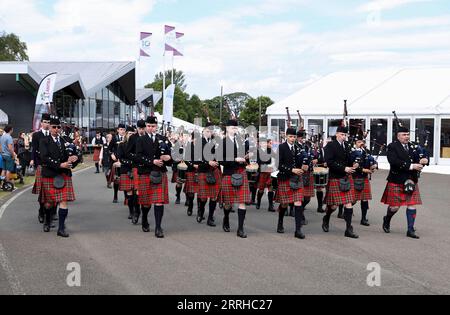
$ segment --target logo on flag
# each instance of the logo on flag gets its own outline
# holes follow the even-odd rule
[[[152,33],[145,32],[141,32],[140,37],[141,44],[140,49],[140,56],[143,57],[150,57],[151,42],[150,39],[152,35]]]

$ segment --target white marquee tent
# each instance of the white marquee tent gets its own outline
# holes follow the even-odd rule
[[[423,144],[427,138],[430,150],[433,156],[432,163],[443,165],[450,165],[450,68],[430,67],[426,68],[412,68],[400,70],[383,70],[344,72],[333,73],[318,80],[307,86],[296,93],[273,105],[267,109],[269,128],[285,130],[287,116],[286,107],[289,107],[294,126],[298,125],[297,110],[300,110],[305,126],[309,133],[324,132],[326,136],[332,136],[338,122],[343,116],[343,100],[348,100],[348,110],[350,119],[359,119],[371,133],[369,145],[373,148],[392,142],[393,138],[393,116],[392,111],[396,111],[403,123],[411,129],[413,138],[418,138]]]

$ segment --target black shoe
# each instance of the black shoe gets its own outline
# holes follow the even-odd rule
[[[269,207],[268,211],[271,212],[276,212],[274,206],[273,205],[269,205]]]
[[[117,204],[118,202],[117,198],[116,200],[115,198],[113,201],[113,204]]]
[[[323,223],[322,228],[325,233],[329,233],[329,220],[326,219],[326,217],[323,218]]]
[[[256,204],[256,209],[259,210],[260,210],[261,206],[260,204]]]
[[[40,213],[38,216],[38,220],[40,224],[43,224],[45,221],[44,215],[43,217]]]
[[[296,232],[295,233],[295,238],[303,240],[307,237],[305,235],[302,231],[298,231]]]
[[[236,211],[232,209],[231,211],[230,209],[230,213],[236,213]]]
[[[368,220],[367,219],[365,220],[361,220],[361,225],[363,226],[370,227],[370,224]]]
[[[137,225],[139,221],[139,217],[141,216],[134,214],[136,215],[133,215],[132,219],[132,223],[133,225]]]
[[[143,224],[142,227],[142,231],[145,233],[149,233],[150,231],[150,225],[148,224]]]
[[[197,223],[201,224],[205,218],[204,217],[202,214],[198,214],[196,219],[197,221]]]
[[[44,224],[43,229],[43,230],[45,233],[49,233],[50,231],[50,226],[46,224]]]
[[[188,207],[187,214],[190,218],[193,214],[193,210],[189,208]]]
[[[131,214],[128,216],[128,220],[132,220],[133,218],[132,214]]]
[[[386,216],[383,219],[383,229],[385,233],[389,234],[391,232],[390,229],[390,222]]]
[[[417,240],[421,238],[420,237],[416,235],[414,231],[409,231],[408,230],[407,235],[408,238],[417,239]]]
[[[230,226],[228,221],[224,219],[223,224],[223,228],[224,232],[229,233],[231,232]]]
[[[54,221],[58,221],[59,219],[57,215],[55,215],[57,214],[53,215],[52,220]]]
[[[157,229],[155,232],[155,237],[160,239],[164,238],[164,233],[162,229]]]
[[[295,217],[295,215],[294,210],[290,210],[289,213],[289,217]]]
[[[111,184],[108,184],[107,187],[108,189],[112,189],[113,188]]]
[[[282,224],[279,224],[277,229],[277,233],[282,234],[286,233],[285,232],[285,230]]]
[[[319,207],[317,210],[318,213],[325,213],[326,211],[322,208]]]
[[[354,239],[358,239],[359,237],[355,232],[354,234],[353,228],[348,228],[350,229],[347,229],[345,233],[345,237]]]
[[[180,205],[181,203],[181,202],[180,198],[177,198],[175,203],[176,205]]]
[[[69,236],[69,234],[64,230],[58,230],[57,235],[58,236],[64,238],[68,238]]]
[[[247,238],[247,234],[243,231],[245,230],[240,230],[237,232],[237,236],[240,238],[245,239]]]
[[[338,213],[338,214],[337,218],[340,219],[344,219],[344,217],[343,213]]]
[[[214,221],[210,220],[208,220],[207,225],[210,227],[216,227],[216,225]]]

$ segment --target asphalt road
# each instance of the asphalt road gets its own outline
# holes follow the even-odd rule
[[[379,172],[373,180],[375,202],[372,202],[369,215],[372,227],[359,227],[360,214],[359,207],[355,213],[355,228],[362,238],[355,240],[343,238],[345,223],[334,217],[331,224],[331,231],[328,235],[321,231],[322,216],[316,213],[316,199],[312,202],[306,214],[310,223],[305,229],[308,239],[301,241],[294,238],[294,222],[292,218],[286,218],[286,235],[276,234],[277,215],[267,212],[267,201],[263,206],[263,210],[249,209],[246,224],[249,239],[244,240],[236,238],[237,214],[232,216],[233,233],[225,234],[220,227],[212,228],[195,223],[195,217],[187,217],[184,206],[173,206],[173,192],[171,192],[172,205],[166,208],[164,223],[166,239],[157,240],[153,233],[145,234],[127,220],[127,209],[122,205],[112,205],[112,191],[107,189],[102,175],[95,175],[91,169],[74,176],[77,200],[71,207],[67,224],[71,237],[67,239],[56,238],[56,233],[45,234],[37,221],[36,197],[28,190],[11,203],[0,217],[0,294],[179,294],[183,295],[300,294],[450,294],[450,203],[449,176],[423,174],[421,189],[425,205],[419,209],[417,227],[421,240],[406,239],[406,217],[403,210],[393,221],[391,235],[385,235],[380,225],[387,208],[378,202],[384,189],[386,172]],[[81,266],[81,287],[67,286],[67,265],[74,262]],[[381,287],[368,287],[368,263],[377,262],[381,268]],[[217,211],[216,222],[221,223],[221,212]],[[152,229],[154,220],[151,213]]]

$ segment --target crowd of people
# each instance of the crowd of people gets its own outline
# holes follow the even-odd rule
[[[304,212],[313,197],[317,197],[318,212],[324,214],[322,228],[326,234],[330,231],[331,214],[339,210],[338,217],[346,222],[345,238],[359,238],[353,227],[354,207],[360,202],[362,226],[370,226],[368,218],[369,203],[372,199],[371,178],[377,168],[377,162],[366,146],[367,131],[360,129],[352,133],[345,118],[332,138],[310,137],[303,128],[288,128],[281,142],[275,144],[271,135],[255,132],[250,132],[238,127],[237,120],[228,120],[223,130],[208,123],[206,127],[190,133],[159,132],[157,117],[149,117],[137,122],[136,126],[119,125],[116,131],[105,135],[98,132],[92,142],[97,175],[103,170],[107,187],[113,190],[113,203],[118,203],[119,192],[123,192],[128,210],[128,219],[136,226],[141,219],[143,233],[150,233],[149,211],[153,208],[155,219],[155,236],[163,239],[165,235],[162,225],[165,207],[171,203],[168,173],[172,170],[171,182],[175,187],[174,204],[181,204],[181,196],[184,191],[186,212],[189,217],[197,210],[196,221],[200,224],[206,221],[207,227],[217,227],[216,208],[223,209],[222,230],[228,234],[232,230],[230,221],[231,213],[238,213],[237,237],[247,238],[245,227],[247,208],[254,206],[260,210],[263,197],[267,192],[268,212],[278,212],[278,223],[276,231],[281,234],[285,233],[284,218],[289,215],[295,218],[295,238],[306,239],[304,227],[309,224]],[[69,146],[80,147],[73,140],[62,137],[61,126],[58,118],[45,116],[42,121],[42,130],[33,135],[32,159],[38,167],[35,186],[33,192],[39,196],[39,221],[44,224],[44,231],[49,232],[59,206],[59,236],[68,237],[65,224],[68,213],[68,203],[76,199],[71,179],[71,169],[81,160],[81,153],[75,150],[68,151]],[[418,239],[415,229],[417,206],[422,204],[418,184],[422,168],[429,164],[429,156],[420,145],[410,142],[410,131],[397,120],[397,140],[388,146],[387,155],[391,168],[386,187],[381,202],[389,206],[382,224],[385,233],[390,233],[390,222],[401,206],[407,206],[408,238]]]

